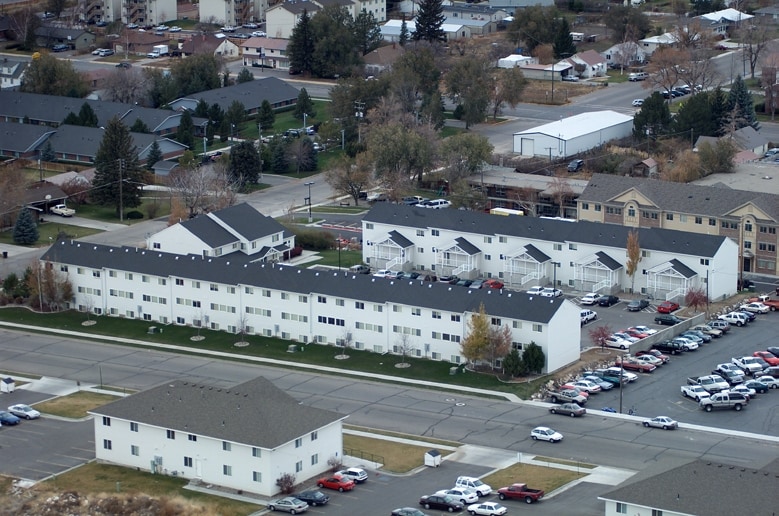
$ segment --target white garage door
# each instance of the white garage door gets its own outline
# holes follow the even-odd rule
[[[524,156],[534,156],[534,140],[529,138],[521,138],[521,154]]]

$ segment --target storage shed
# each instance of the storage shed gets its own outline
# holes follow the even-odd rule
[[[431,449],[425,453],[424,462],[425,466],[434,467],[439,467],[441,463],[441,453],[436,449]]]
[[[514,133],[514,152],[526,156],[548,157],[549,159],[566,158],[602,145],[611,140],[631,136],[633,127],[633,117],[609,110],[604,111],[588,112],[566,118],[534,128]]]

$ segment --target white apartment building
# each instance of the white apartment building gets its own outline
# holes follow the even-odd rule
[[[268,8],[269,0],[201,0],[199,4],[199,15],[201,21],[212,21],[216,23],[233,26],[240,26],[247,23],[254,22],[258,22],[265,19],[265,14]]]
[[[123,248],[63,240],[52,246],[40,259],[71,280],[75,294],[71,307],[111,316],[142,319],[156,325],[177,324],[238,333],[242,328],[247,334],[280,338],[295,342],[345,346],[381,353],[398,353],[402,344],[412,347],[410,355],[463,364],[460,342],[468,332],[468,319],[484,305],[493,325],[511,329],[513,345],[519,350],[533,341],[541,347],[547,358],[545,371],[553,371],[578,359],[580,347],[579,308],[563,298],[534,298],[523,293],[495,290],[476,290],[416,280],[395,281],[338,271],[319,271],[278,264],[261,263],[240,252],[220,257],[205,256],[201,253],[185,255],[128,247]]]
[[[631,279],[625,271],[627,238],[631,230],[637,231],[642,256],[635,278],[634,291],[652,295],[657,299],[682,299],[690,287],[703,288],[713,300],[736,294],[739,262],[737,243],[724,236],[651,228],[633,228],[620,225],[526,217],[493,215],[463,210],[434,210],[387,203],[378,203],[363,219],[363,261],[375,268],[399,270],[433,270],[439,275],[456,275],[462,278],[499,277],[508,285],[521,289],[555,282],[556,286],[587,292],[614,293],[631,288]]]
[[[260,377],[232,387],[221,387],[180,380],[169,381],[157,387],[130,396],[93,410],[96,458],[100,461],[162,474],[197,480],[201,482],[271,497],[279,492],[275,481],[287,472],[302,480],[322,474],[329,469],[328,459],[340,456],[343,450],[342,423],[346,417],[330,411],[301,405],[293,398],[264,378]]]
[[[109,22],[119,20],[126,24],[151,25],[158,25],[170,20],[177,20],[177,5],[176,0],[102,0],[102,7],[103,14],[102,19]],[[88,8],[90,9],[98,4],[89,1]],[[87,16],[92,17],[92,12],[88,11]]]

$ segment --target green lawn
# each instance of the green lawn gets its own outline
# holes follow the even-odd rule
[[[336,360],[335,356],[344,352],[343,348],[312,344],[301,345],[302,351],[295,353],[287,353],[290,341],[253,335],[243,337],[251,344],[247,347],[235,349],[234,344],[243,338],[238,335],[215,331],[170,325],[164,327],[164,333],[148,335],[150,322],[101,316],[93,319],[98,323],[87,327],[80,325],[86,318],[84,314],[71,311],[51,314],[36,314],[25,309],[8,307],[0,311],[0,320],[41,327],[50,330],[64,329],[91,333],[104,336],[116,336],[148,342],[156,342],[245,355],[271,358],[309,364],[406,378],[432,381],[513,393],[527,399],[544,381],[544,377],[521,383],[503,383],[493,375],[459,371],[454,375],[450,375],[450,368],[453,364],[419,358],[405,358],[412,367],[396,368],[395,364],[401,361],[400,357],[352,349],[348,350],[349,360]],[[324,253],[328,263],[337,265],[337,250]],[[200,342],[193,342],[189,339],[198,334],[207,337]],[[342,251],[342,266],[346,254]],[[357,259],[345,258],[358,264]]]
[[[58,236],[61,234],[67,238],[75,239],[102,232],[101,230],[81,227],[67,224],[67,218],[62,218],[55,215],[44,217],[45,222],[38,224],[39,237],[37,243],[26,246],[33,248],[50,244],[57,240]],[[0,232],[0,243],[12,245],[18,245],[13,240],[13,230]]]

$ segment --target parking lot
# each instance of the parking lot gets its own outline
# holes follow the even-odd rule
[[[651,417],[665,415],[683,423],[703,425],[775,435],[779,435],[779,390],[771,390],[767,393],[758,395],[742,413],[730,410],[708,413],[701,411],[695,402],[681,396],[680,388],[690,376],[708,375],[719,363],[730,362],[732,357],[747,355],[777,344],[776,336],[779,329],[779,312],[758,315],[757,320],[744,327],[734,327],[724,336],[702,345],[700,349],[672,357],[671,362],[648,374],[636,373],[640,376],[637,381],[626,386],[622,392],[622,405],[626,414],[630,407],[634,407],[640,416]],[[625,301],[608,308],[597,306],[593,307],[598,313],[598,319],[582,327],[582,347],[592,347],[588,332],[592,327],[605,324],[613,331],[640,324],[666,331],[670,339],[674,334],[673,327],[654,325],[655,308],[651,307],[640,312],[627,312]],[[607,406],[619,409],[620,403],[620,389],[613,390],[591,396],[587,408],[591,411]],[[610,359],[614,359],[620,352],[612,349]],[[633,349],[643,349],[638,343]]]

